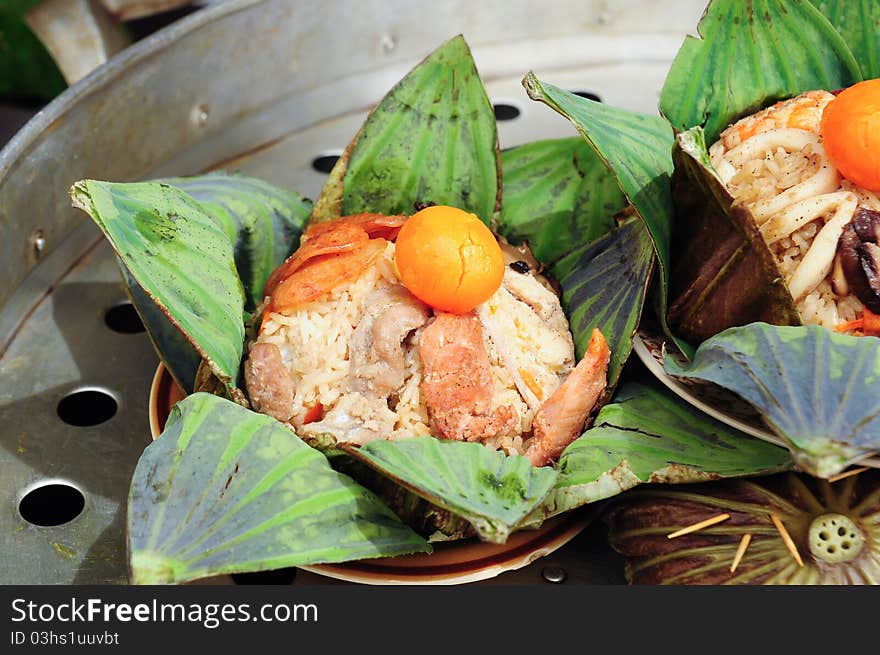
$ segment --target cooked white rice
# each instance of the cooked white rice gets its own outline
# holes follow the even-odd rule
[[[346,402],[345,382],[350,370],[349,342],[366,309],[367,298],[380,287],[400,284],[394,265],[394,243],[389,243],[384,253],[354,281],[338,286],[320,298],[297,308],[289,314],[266,313],[258,341],[277,345],[294,384],[293,415],[290,422],[300,434],[309,435],[311,424],[302,424],[306,413],[319,402],[326,414],[339,403]],[[504,325],[503,334],[483,329],[483,337],[491,368],[494,389],[492,407],[511,405],[519,416],[519,429],[516,433],[485,441],[487,447],[511,453],[524,453],[523,440],[529,435],[536,408],[527,403],[503,360],[514,358],[520,370],[531,376],[543,399],[549,396],[567,376],[574,364],[574,347],[567,327],[562,337],[548,328],[530,306],[510,293],[503,286],[482,306],[493,317],[493,325]],[[419,328],[405,342],[405,383],[388,398],[387,424],[364,425],[391,440],[431,434],[430,422],[421,391],[422,367],[418,351]],[[538,293],[551,294],[533,277],[531,281],[542,289]],[[502,349],[496,345],[495,339],[505,342]],[[506,275],[523,275],[509,271]]]
[[[728,128],[710,148],[710,160],[737,204],[746,205],[754,214],[764,237],[795,299],[796,306],[804,322],[831,328],[857,318],[864,310],[862,303],[852,294],[835,292],[833,283],[836,247],[840,234],[859,206],[880,211],[880,200],[877,195],[840,177],[824,151],[819,134],[821,111],[834,96],[820,92],[812,92],[792,101],[745,118]],[[797,129],[790,127],[791,115],[800,111]],[[823,228],[827,228],[821,243],[816,240]],[[809,252],[808,263],[802,267]]]

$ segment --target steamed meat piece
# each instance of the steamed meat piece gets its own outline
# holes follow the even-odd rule
[[[383,437],[393,431],[397,416],[389,407],[385,399],[351,391],[343,395],[330,411],[319,421],[306,424],[299,428],[298,432],[305,436],[327,434],[331,434],[340,442],[363,444]]]
[[[346,379],[344,392],[335,406],[319,421],[305,425],[300,429],[303,434],[332,434],[338,441],[362,444],[388,435],[394,430],[397,416],[388,406],[388,397],[404,385],[405,363],[404,342],[410,333],[425,324],[430,316],[428,308],[400,285],[380,287],[366,298],[366,310],[353,334],[349,347],[350,370]]]
[[[515,432],[519,419],[514,408],[508,405],[492,408],[493,385],[490,362],[484,346],[480,322],[473,313],[458,315],[439,312],[434,321],[423,332],[419,340],[419,352],[424,369],[421,389],[434,432],[440,437],[453,440],[482,441]]]
[[[504,276],[502,286],[487,302],[477,308],[476,312],[491,343],[492,350],[514,382],[519,393],[532,411],[537,412],[541,405],[557,388],[574,366],[574,347],[568,324],[557,298],[534,275],[507,270]]]
[[[541,279],[529,273],[519,273],[508,268],[503,278],[502,285],[513,297],[529,306],[542,320],[551,331],[571,343],[570,328],[561,306],[557,295],[543,283]]]
[[[252,406],[258,412],[271,416],[279,421],[286,422],[290,419],[293,413],[294,385],[279,349],[274,343],[253,343],[248,358],[244,366],[244,378]]]
[[[351,354],[350,385],[354,390],[385,399],[404,384],[405,355],[403,343],[409,334],[426,323],[430,316],[429,308],[400,285],[378,289],[368,297],[366,314],[354,332],[350,346]]]
[[[549,278],[536,274],[542,269],[542,265],[536,260],[527,243],[523,243],[515,246],[502,240],[498,242],[501,248],[505,264],[509,271],[514,271],[521,273],[536,272],[535,279],[551,293],[557,294],[557,290]]]
[[[594,329],[586,354],[563,383],[546,401],[536,415],[532,424],[534,436],[530,441],[525,454],[535,466],[543,466],[556,459],[562,452],[579,434],[590,412],[606,389],[606,376],[610,352],[603,335],[598,329]]]

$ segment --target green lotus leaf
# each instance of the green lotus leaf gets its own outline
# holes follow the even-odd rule
[[[630,112],[581,97],[552,85],[541,82],[532,72],[523,79],[523,84],[530,98],[544,103],[571,121],[612,173],[621,190],[644,222],[652,239],[658,262],[659,303],[659,317],[665,331],[685,353],[691,351],[686,343],[676,338],[666,324],[666,304],[670,256],[670,236],[673,213],[673,206],[669,182],[673,167],[671,154],[674,140],[672,128],[663,118]]]
[[[127,294],[136,310],[159,357],[179,387],[187,394],[192,393],[195,389],[195,382],[199,368],[203,361],[201,355],[182,332],[175,327],[164,312],[124,266],[120,260],[120,268]]]
[[[600,329],[609,345],[611,355],[607,375],[607,394],[612,393],[632,349],[633,338],[641,316],[654,262],[654,251],[650,237],[642,221],[634,217],[618,228],[563,258],[553,267],[552,272],[562,287],[562,302],[569,320],[578,358],[584,356],[594,327]]]
[[[755,407],[775,432],[786,441],[798,466],[818,477],[832,476],[843,470],[850,462],[880,449],[880,401],[876,393],[876,385],[880,379],[880,339],[872,337],[854,337],[837,333],[818,326],[783,327],[757,323],[727,330],[701,344],[689,366],[680,366],[670,358],[666,358],[665,369],[672,375],[709,381],[736,393]]]
[[[394,86],[370,114],[346,154],[331,173],[330,184],[319,198],[313,220],[324,220],[360,212],[375,212],[387,214],[411,214],[418,203],[433,203],[458,207],[474,213],[489,224],[500,205],[500,162],[494,111],[483,86],[465,40],[459,35],[443,44]]]
[[[798,584],[880,584],[880,492],[880,472],[870,471],[832,483],[808,476],[789,473],[759,478],[731,480],[684,487],[656,487],[636,489],[615,500],[606,514],[611,546],[626,557],[625,573],[631,584]],[[723,513],[729,514],[729,520],[671,540],[666,536],[682,528]],[[803,566],[794,558],[770,517],[774,513],[790,536]],[[731,570],[738,547],[746,534],[752,536],[736,569]]]
[[[105,235],[128,271],[148,296],[207,362],[214,374],[230,389],[234,389],[243,349],[244,331],[243,316],[245,299],[241,282],[236,271],[232,241],[216,220],[193,198],[170,185],[156,182],[118,183],[83,180],[72,186],[71,195],[74,206],[88,213]]]
[[[298,243],[300,234],[311,209],[311,202],[296,194],[251,177],[216,172],[205,175],[161,180],[183,191],[201,203],[204,210],[214,218],[234,244],[236,270],[243,283],[246,299],[245,309],[251,312],[262,299],[262,290],[269,275],[290,253]],[[130,296],[162,361],[180,387],[187,393],[192,393],[201,358],[198,352],[169,320],[127,270],[123,266],[123,273]]]
[[[699,38],[688,35],[673,62],[661,92],[659,107],[661,112],[678,131],[700,126],[704,127],[708,143],[714,142],[725,127],[740,116],[756,111],[771,101],[791,97],[812,89],[833,90],[848,86],[862,79],[858,64],[841,36],[821,13],[808,2],[790,2],[783,0],[712,0],[698,25]]]
[[[397,441],[376,440],[359,447],[343,446],[349,454],[429,502],[464,518],[471,523],[481,539],[502,544],[516,525],[543,500],[556,481],[557,473],[552,467],[533,467],[527,458],[518,455],[506,456],[503,452],[490,450],[481,444],[442,440],[431,437],[416,437]]]
[[[429,545],[404,525],[370,492],[331,468],[325,457],[308,446],[275,420],[209,394],[197,393],[177,403],[161,436],[144,451],[133,476],[128,502],[128,540],[132,582],[140,584],[177,583],[214,575],[431,551]]]
[[[565,449],[558,462],[559,478],[554,488],[539,508],[528,517],[526,523],[537,522],[588,503],[608,498],[643,483],[684,483],[776,472],[790,468],[792,460],[784,449],[751,437],[704,414],[664,389],[629,383],[619,391],[612,404],[603,407],[591,428]]]
[[[877,39],[877,35],[880,30],[880,3],[874,0],[810,0],[826,17],[840,34],[860,66],[862,76],[866,79],[880,77],[880,43]]]
[[[345,474],[374,493],[400,520],[430,542],[449,541],[475,537],[477,533],[472,524],[463,517],[437,505],[399,484],[395,479],[386,476],[383,469],[376,469],[343,451],[326,456],[335,470]]]
[[[498,232],[513,244],[527,242],[536,259],[545,264],[552,264],[581,244],[593,241],[614,227],[614,215],[626,207],[627,201],[606,166],[582,138],[572,138],[538,141],[501,151],[503,196]]]
[[[221,224],[235,245],[235,263],[245,291],[247,311],[253,311],[263,299],[262,290],[269,276],[299,244],[300,235],[312,208],[312,202],[291,191],[277,187],[259,179],[242,175],[215,172],[193,177],[171,178],[162,180],[187,193],[201,203],[205,210]]]
[[[801,321],[793,299],[750,210],[741,204],[737,204],[709,163],[702,127],[697,127],[678,134],[674,152],[675,170],[672,180],[673,195],[677,210],[673,254],[674,267],[671,276],[668,320],[673,329],[687,339],[698,343],[729,327],[761,321],[781,325],[799,325]]]

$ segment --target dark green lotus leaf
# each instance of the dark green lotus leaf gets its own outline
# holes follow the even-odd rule
[[[505,150],[501,153],[503,196],[498,232],[514,245],[527,241],[536,259],[545,264],[552,264],[578,246],[594,240],[614,228],[614,215],[627,206],[627,201],[606,166],[582,138],[572,138],[538,141]]]
[[[523,79],[523,84],[530,98],[544,103],[571,121],[612,173],[620,188],[645,224],[652,239],[658,262],[658,313],[665,332],[671,337],[683,352],[690,352],[688,345],[674,336],[666,324],[666,305],[670,256],[670,236],[673,213],[673,206],[670,188],[670,176],[673,170],[672,149],[674,140],[672,128],[663,118],[630,112],[578,96],[550,84],[542,83],[532,72]]]
[[[180,330],[171,323],[166,315],[120,261],[120,267],[127,293],[140,318],[155,349],[161,360],[180,388],[187,394],[192,393],[195,389],[195,382],[198,370],[203,360],[198,352]]]
[[[610,497],[643,483],[688,483],[730,477],[756,475],[790,469],[791,459],[784,449],[749,436],[706,415],[665,389],[630,383],[621,388],[613,403],[603,407],[591,428],[565,449],[558,462],[559,478],[553,490],[539,508],[527,519],[527,523],[539,521],[588,503]]]
[[[371,491],[404,523],[430,542],[449,541],[475,537],[476,532],[472,524],[462,517],[429,501],[401,485],[394,479],[385,475],[383,471],[372,467],[343,451],[338,451],[339,454],[325,454],[335,470],[340,471]]]
[[[584,356],[594,327],[600,329],[609,345],[611,355],[607,375],[609,396],[614,390],[623,367],[631,353],[633,338],[641,316],[654,262],[654,252],[650,236],[641,220],[633,218],[618,228],[561,259],[551,270],[562,287],[562,302],[569,320],[578,358]]]
[[[280,188],[258,179],[241,175],[215,172],[206,175],[162,180],[187,193],[201,203],[206,211],[221,224],[235,244],[235,263],[245,291],[247,311],[252,311],[263,300],[262,293],[266,281],[272,272],[298,245],[302,229],[312,209],[312,203],[293,192]]]
[[[677,135],[674,153],[675,169],[672,181],[673,195],[677,211],[672,253],[674,265],[670,283],[671,299],[668,315],[669,323],[678,334],[697,343],[729,327],[761,321],[781,325],[799,325],[801,321],[793,299],[769,249],[766,244],[749,209],[737,204],[709,163],[702,127],[696,127]]]
[[[155,182],[133,183],[116,183],[82,180],[70,189],[74,205],[89,214],[106,236],[124,265],[150,298],[209,364],[213,373],[230,389],[234,388],[242,354],[244,335],[244,292],[235,267],[233,246],[227,234],[201,204],[183,192],[167,184]]]
[[[141,584],[178,583],[213,575],[431,551],[428,544],[401,523],[372,493],[331,468],[325,457],[305,444],[279,422],[212,395],[197,393],[178,403],[172,411],[162,435],[145,450],[135,471],[128,500],[128,541],[132,581]]]
[[[673,169],[671,154],[674,140],[672,128],[661,118],[631,112],[578,96],[550,84],[542,83],[532,72],[522,81],[531,99],[544,103],[571,121],[616,178],[620,188],[644,221],[653,239],[662,271],[667,270],[672,211],[672,201],[668,181]]]
[[[269,275],[287,256],[296,245],[312,204],[296,194],[251,177],[216,172],[200,176],[163,180],[199,201],[205,211],[211,215],[235,244],[235,263],[246,294],[246,310],[252,311],[262,299],[262,289]],[[178,384],[187,393],[192,393],[201,358],[198,352],[169,320],[127,270],[122,268],[130,296],[160,357]]]
[[[880,42],[877,37],[880,32],[880,4],[875,0],[811,0],[812,4],[821,11],[841,35],[858,63],[865,79],[880,77]]]
[[[880,534],[876,528],[880,521],[880,472],[870,471],[832,483],[808,476],[790,473],[745,480],[732,480],[676,488],[661,486],[634,490],[615,500],[606,515],[611,545],[626,558],[626,576],[632,584],[833,584],[880,584]],[[666,536],[682,528],[725,512],[730,519],[694,533],[670,539]],[[791,538],[804,566],[795,560],[769,516],[775,513]],[[731,571],[736,551],[746,533],[752,537],[735,571]]]
[[[359,447],[344,446],[351,455],[421,497],[464,518],[472,524],[480,538],[486,541],[503,543],[516,524],[542,501],[556,481],[557,471],[550,467],[533,467],[527,458],[518,455],[506,456],[503,452],[490,450],[481,444],[442,440],[431,437],[415,437],[397,441],[376,440]]]
[[[415,204],[430,202],[458,207],[474,213],[488,224],[500,205],[500,162],[494,111],[483,86],[465,40],[459,35],[443,44],[394,86],[367,118],[353,146],[343,179],[342,213],[375,212],[387,214],[412,214]]]
[[[703,125],[708,143],[714,142],[725,127],[740,116],[756,111],[771,101],[791,97],[812,89],[833,90],[848,86],[862,79],[858,64],[841,36],[817,9],[808,2],[793,2],[782,0],[712,0],[697,27],[700,38],[687,36],[673,62],[661,92],[660,111],[678,131]]]
[[[816,476],[829,477],[841,472],[852,460],[880,450],[880,397],[877,393],[877,385],[880,380],[880,339],[873,337],[854,337],[837,333],[818,326],[781,327],[758,323],[727,330],[701,344],[690,364],[684,368],[668,357],[664,366],[671,375],[710,381],[736,393],[754,406],[776,433],[786,441],[799,467]]]

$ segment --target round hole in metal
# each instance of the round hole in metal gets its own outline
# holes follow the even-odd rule
[[[317,172],[329,174],[332,170],[339,158],[339,155],[332,154],[334,155],[324,155],[316,157],[312,160],[311,166]]]
[[[67,395],[58,403],[57,410],[58,415],[64,422],[77,427],[86,427],[100,424],[115,416],[117,409],[117,401],[111,394],[103,390],[90,388],[77,390]]]
[[[144,332],[145,328],[137,312],[131,303],[125,302],[112,307],[105,312],[104,319],[106,325],[112,330],[119,333],[128,334],[132,334]]]
[[[45,527],[58,526],[69,522],[79,516],[84,509],[85,499],[82,493],[72,485],[62,482],[50,482],[35,487],[26,493],[19,502],[19,513],[24,520],[32,524]]]
[[[284,569],[232,574],[231,576],[235,584],[240,585],[289,585],[293,583],[296,577],[297,570],[294,568],[282,568]]]
[[[592,92],[580,90],[572,91],[573,94],[584,98],[598,102],[603,102],[600,96]]]
[[[496,120],[501,121],[506,121],[513,120],[520,116],[521,110],[514,105],[505,103],[497,103],[493,105]]]

